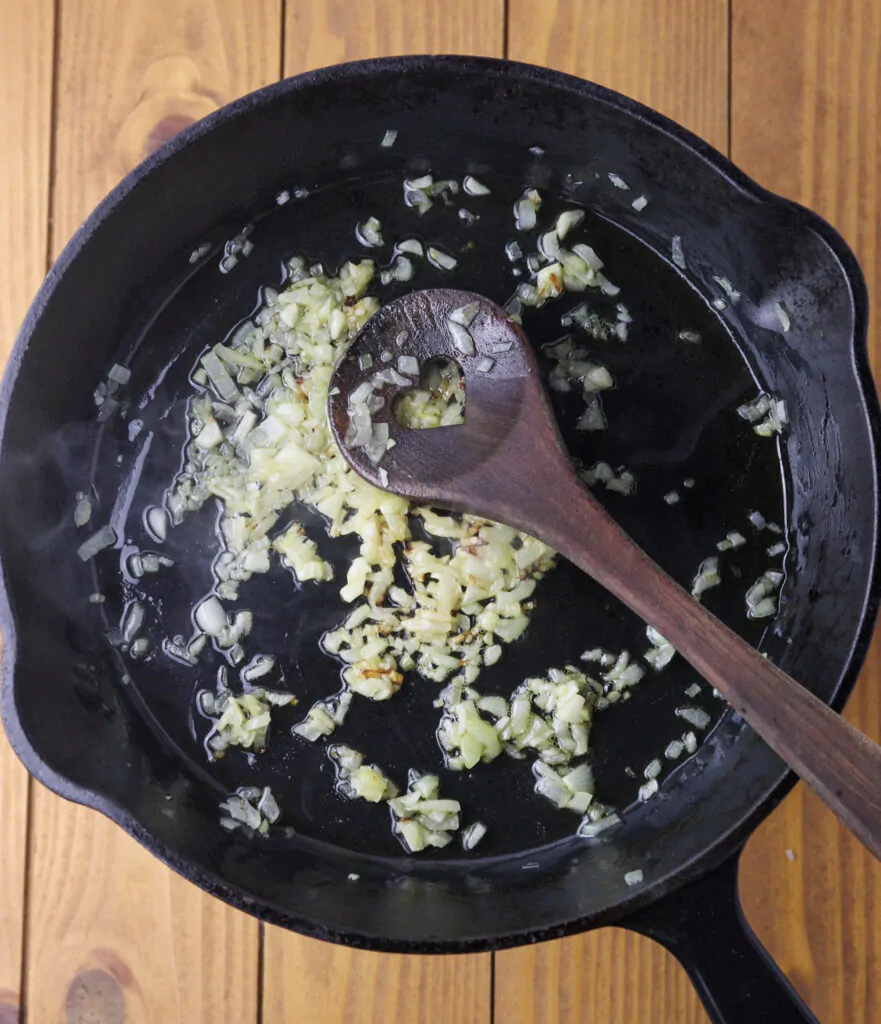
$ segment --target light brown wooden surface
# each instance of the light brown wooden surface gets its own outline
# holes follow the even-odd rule
[[[21,320],[46,268],[53,49],[53,8],[51,0],[41,0],[25,5],[3,0],[0,5],[0,81],[6,101],[0,100],[0,250],[8,255],[0,279],[0,369],[5,363]],[[0,1021],[13,1020],[20,1002],[24,924],[24,904],[29,780],[0,729]],[[28,95],[29,103],[9,102],[8,97]]]
[[[180,880],[102,816],[60,800],[37,785],[33,786],[27,933],[27,1008],[30,1021],[113,1020],[112,1010],[122,999],[127,1022],[257,1021],[258,924]],[[280,0],[150,0],[63,0],[59,13],[51,253],[56,255],[83,218],[124,173],[180,128],[242,93],[278,78],[280,63]]]
[[[509,0],[508,35],[508,57],[578,75],[626,94],[675,119],[724,152],[728,143],[728,0]]]
[[[784,5],[755,0],[735,0],[733,21],[732,146],[734,160],[764,185],[816,209],[841,231],[858,255],[867,278],[874,315],[869,339],[876,375],[881,366],[877,314],[881,291],[881,8],[876,0],[790,0]],[[877,916],[881,906],[881,864],[873,860],[813,795],[800,785],[749,842],[740,873],[745,910],[761,938],[822,1021],[846,1024],[881,1021],[881,946]],[[847,709],[846,717],[877,741],[881,737],[881,640],[879,636]],[[791,863],[784,853],[789,848],[797,858]]]
[[[0,1022],[6,1024],[18,993],[22,950],[26,950],[26,1000],[29,1022],[109,1021],[122,999],[126,1022],[394,1022],[537,1024],[696,1024],[707,1020],[680,967],[645,938],[614,929],[496,955],[493,993],[490,956],[413,959],[342,950],[266,928],[261,1007],[257,924],[185,884],[97,814],[71,806],[32,783],[26,938],[21,942],[27,787],[22,771],[0,738]],[[505,0],[363,0],[287,0],[283,19],[282,0],[58,0],[56,147],[49,254],[55,257],[80,220],[119,178],[162,140],[229,99],[278,77],[283,23],[286,73],[343,60],[405,52],[464,52],[501,55],[504,46]],[[733,158],[765,185],[812,205],[839,227],[859,254],[875,297],[881,297],[878,211],[881,194],[881,8],[875,0],[731,0]],[[881,870],[800,785],[749,843],[740,876],[747,913],[760,936],[826,1024],[870,1024],[881,1019],[881,944],[877,938]],[[725,151],[729,136],[729,3],[722,0],[508,0],[508,56],[580,74],[634,96],[680,121]],[[45,267],[50,196],[49,155],[53,5],[49,0],[0,0],[0,251],[17,254],[0,269],[0,360]],[[877,642],[847,715],[875,739],[881,738],[881,646]]]
[[[375,1021],[417,1021],[421,1024],[490,1024],[491,964],[489,955],[466,957],[413,957],[332,949],[274,927],[266,927],[263,1024],[286,1024],[291,1021],[345,1021],[349,1024],[371,1024]],[[341,1],[315,5],[308,0],[288,0],[285,29],[285,73],[289,75],[334,62],[415,52],[460,52],[502,57],[504,44],[504,6],[502,0],[480,3],[469,0],[432,0],[406,5],[373,0],[356,6]]]
[[[399,4],[388,0],[364,0],[356,4],[343,0],[328,0],[318,3],[307,0],[287,0],[285,24],[285,74],[289,75],[339,62],[409,53],[459,53],[499,57],[503,55],[505,0],[416,0]]]
[[[267,927],[265,941],[263,1024],[378,1024],[491,1024],[491,955],[418,957],[366,952],[336,947]]]

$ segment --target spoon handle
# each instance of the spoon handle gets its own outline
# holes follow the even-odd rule
[[[567,470],[544,495],[541,505],[531,503],[529,523],[520,522],[600,583],[648,623],[654,626],[708,682],[718,689],[758,734],[784,759],[876,857],[881,860],[881,748],[719,621],[639,548]]]

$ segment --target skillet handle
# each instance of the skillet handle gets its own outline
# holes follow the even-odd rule
[[[744,917],[737,890],[739,851],[696,881],[681,888],[651,905],[630,915],[619,924],[655,940],[672,953],[685,969],[713,1024],[820,1024],[761,944]]]

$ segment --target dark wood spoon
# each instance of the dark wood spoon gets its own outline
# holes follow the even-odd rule
[[[592,497],[573,472],[540,380],[531,346],[523,332],[498,305],[474,293],[455,290],[432,290],[412,293],[385,306],[370,319],[334,373],[329,404],[332,427],[345,457],[356,471],[374,485],[421,502],[468,512],[521,529],[551,545],[659,631],[759,734],[796,771],[876,857],[881,859],[881,749],[715,618],[638,547]],[[466,390],[465,424],[416,431],[398,424],[392,406],[406,374],[374,388],[385,404],[372,415],[372,423],[386,423],[393,445],[375,465],[365,448],[351,447],[349,396],[363,382],[385,369],[397,369],[400,356],[415,356],[421,367],[428,359],[453,358],[462,369]],[[450,326],[450,315],[474,302],[478,310],[465,335]]]

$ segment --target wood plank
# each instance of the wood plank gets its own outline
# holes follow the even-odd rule
[[[393,0],[363,0],[354,4],[339,0],[314,3],[309,0],[287,0],[285,34],[285,74],[289,75],[339,62],[412,53],[457,53],[501,57],[504,51],[504,0],[481,0],[469,3],[465,0],[418,0],[401,4]]]
[[[615,927],[497,954],[494,997],[495,1019],[503,1024],[644,1024],[704,1024],[708,1019],[684,971],[670,954],[644,937]]]
[[[728,0],[618,0],[509,0],[509,55],[513,59],[549,66],[605,85],[635,98],[672,117],[725,152],[728,135]],[[697,1024],[708,1019],[681,966],[663,949],[646,938],[616,928],[604,930],[496,955],[495,1004],[498,1019],[508,1024],[568,1024],[592,1019],[607,1024],[654,1024],[658,1021]]]
[[[0,136],[4,141],[0,156],[0,251],[15,256],[7,260],[0,278],[0,372],[5,364],[21,319],[45,271],[49,188],[54,9],[52,0],[37,0],[29,4],[3,3],[0,7],[0,93],[6,100],[0,104]],[[18,1021],[24,930],[24,905],[27,823],[29,787],[27,773],[13,753],[0,726],[0,894],[0,1020]]]
[[[425,1024],[489,1024],[491,1012],[491,961],[489,956],[416,958],[335,948],[268,926],[265,937],[263,1021],[267,1024],[309,1020],[310,1024],[342,1020],[350,1024],[412,1020]],[[504,0],[476,3],[465,0],[422,0],[403,5],[390,0],[370,0],[354,5],[333,0],[319,5],[305,0],[288,0],[286,7],[285,74],[289,75],[335,62],[407,53],[452,52],[502,56],[504,43]]]
[[[808,205],[831,221],[855,249],[867,278],[875,312],[881,299],[881,58],[881,10],[875,0],[794,0],[785,4],[768,4],[762,0],[735,0],[732,29],[732,154],[735,161],[767,187]],[[881,900],[881,866],[840,826],[834,816],[801,784],[750,841],[742,866],[741,881],[746,912],[761,938],[821,1020],[849,1024],[881,1020],[881,946],[877,936],[877,909]],[[877,638],[845,716],[878,741],[881,736],[881,642]],[[881,364],[881,340],[875,327],[869,337],[877,377]]]
[[[509,58],[543,65],[591,80],[632,97],[673,118],[724,152],[728,141],[728,0],[509,0]]]
[[[491,1024],[491,963],[489,954],[423,957],[373,953],[329,945],[266,926],[265,945],[263,1023],[272,1024],[327,1024],[344,1021],[348,1024],[374,1024],[378,1022],[428,1024]]]
[[[181,880],[100,815],[65,802],[34,785],[29,875],[27,1005],[29,1020],[122,1020],[121,1005],[127,1022],[257,1021],[258,924]],[[231,99],[277,78],[280,62],[280,0],[89,0],[62,0],[60,10],[52,253],[56,254],[84,216],[127,170],[174,132]]]

